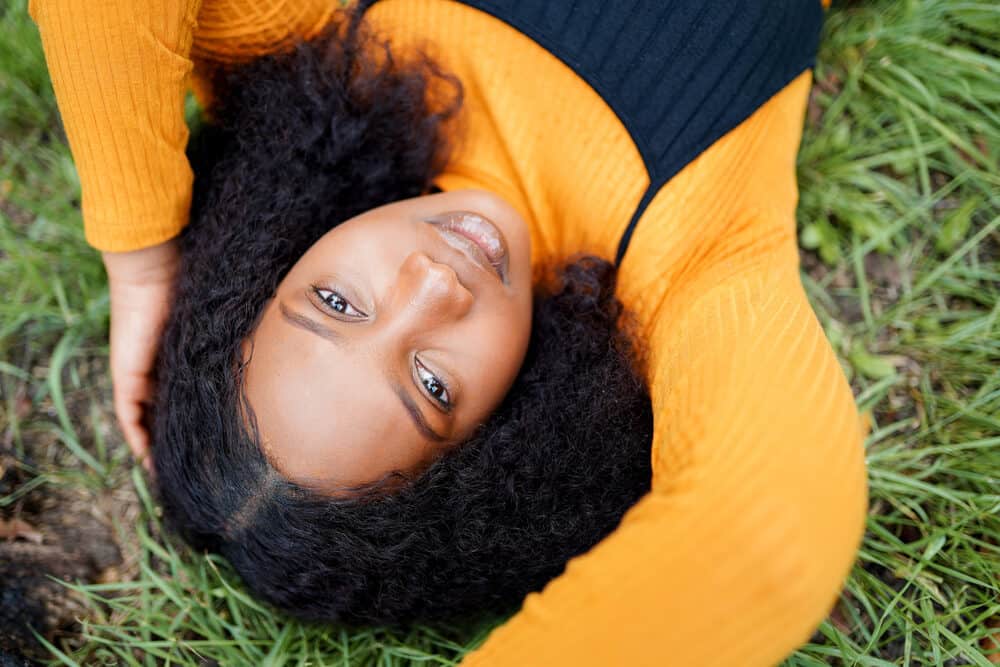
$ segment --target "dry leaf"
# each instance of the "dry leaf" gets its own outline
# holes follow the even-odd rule
[[[0,539],[14,540],[19,538],[37,544],[42,544],[43,540],[43,535],[30,524],[22,520],[16,518],[11,520],[0,519]]]

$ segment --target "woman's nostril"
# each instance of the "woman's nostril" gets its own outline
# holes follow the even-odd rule
[[[446,264],[438,262],[434,260],[424,253],[415,253],[414,257],[417,270],[425,279],[438,283],[449,283],[458,284],[460,283],[457,273],[454,268]]]
[[[426,274],[426,283],[429,291],[444,299],[451,301],[465,301],[465,297],[471,297],[471,294],[462,284],[455,270],[446,264],[432,263]]]
[[[432,262],[429,267],[428,270],[436,280],[448,283],[458,283],[458,276],[454,269],[448,265]]]
[[[472,294],[461,281],[456,270],[448,264],[437,262],[426,254],[417,252],[413,254],[408,260],[412,278],[419,294],[418,301],[445,301],[469,305],[472,300]]]

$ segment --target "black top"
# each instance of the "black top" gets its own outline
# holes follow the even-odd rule
[[[819,0],[457,0],[494,16],[519,30],[560,59],[593,88],[614,111],[634,141],[648,171],[650,183],[620,240],[615,263],[622,260],[637,222],[657,191],[689,162],[739,124],[814,62],[823,15]]]

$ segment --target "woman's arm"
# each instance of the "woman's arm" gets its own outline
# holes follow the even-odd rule
[[[528,596],[522,610],[462,663],[470,667],[510,665],[633,665],[738,665],[746,667],[773,665],[808,638],[832,606],[854,558],[865,522],[866,484],[861,434],[855,405],[835,356],[805,298],[793,260],[780,269],[770,265],[716,286],[677,312],[657,331],[654,360],[656,432],[653,490],[625,516],[619,528],[592,551],[577,559],[541,593]]]
[[[240,0],[32,0],[29,11],[38,25],[59,108],[81,182],[83,218],[87,240],[103,252],[111,296],[111,366],[116,416],[134,455],[144,458],[149,446],[143,415],[156,387],[152,371],[160,332],[170,307],[173,279],[179,259],[174,239],[188,221],[193,176],[184,153],[189,134],[183,115],[184,98],[194,72],[206,70],[213,62],[232,62],[282,48],[298,36],[309,36],[323,27],[335,3],[324,0],[273,0],[268,3]]]
[[[193,177],[184,152],[188,136],[182,108],[192,68],[189,57],[200,0],[104,0],[96,3],[83,0],[32,0],[28,9],[37,24],[60,111],[81,183],[83,219],[87,241],[104,252],[111,300],[110,365],[114,391],[114,405],[120,428],[136,458],[145,459],[149,441],[144,416],[155,389],[153,370],[159,336],[169,310],[178,259],[176,243],[172,240],[187,222]]]

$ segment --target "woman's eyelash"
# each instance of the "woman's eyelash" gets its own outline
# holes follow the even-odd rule
[[[313,286],[313,291],[317,298],[328,308],[337,313],[350,317],[364,317],[367,315],[355,307],[345,298],[339,293],[333,290],[320,287]]]
[[[446,408],[451,408],[451,398],[447,386],[424,366],[418,359],[414,359],[418,377],[421,383],[432,398]]]

